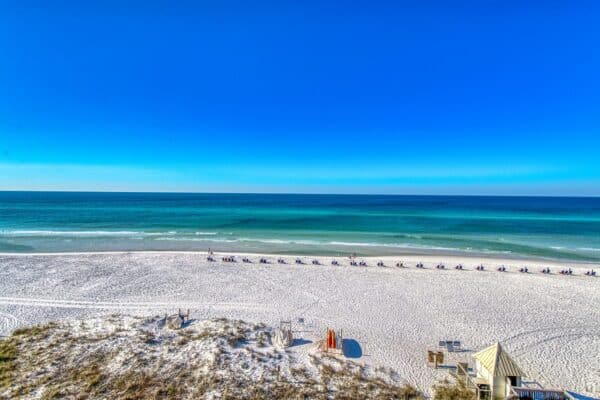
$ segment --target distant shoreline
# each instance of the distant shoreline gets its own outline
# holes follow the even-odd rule
[[[356,260],[367,260],[375,263],[381,260],[390,264],[400,262],[423,262],[477,264],[504,265],[508,266],[526,263],[535,266],[569,266],[585,268],[600,267],[600,262],[563,260],[538,258],[519,255],[509,256],[449,254],[445,253],[438,254],[434,253],[408,253],[400,255],[390,255],[384,254],[377,256],[370,255],[364,256],[356,255]],[[87,251],[65,252],[0,252],[0,257],[31,257],[78,256],[125,255],[129,254],[144,255],[193,255],[208,256],[208,251],[180,250],[134,250],[130,251]],[[350,255],[297,254],[285,253],[250,252],[230,251],[219,251],[215,249],[214,254],[216,258],[228,255],[239,257],[265,257],[275,260],[280,257],[289,259],[293,258],[314,259],[327,263],[335,259],[339,261],[348,260]],[[455,266],[447,265],[450,270]]]
[[[258,246],[254,248],[237,248],[228,243],[223,243],[224,247],[211,246],[211,244],[220,242],[207,240],[207,247],[186,248],[184,239],[179,246],[161,248],[143,247],[128,249],[124,246],[100,246],[100,249],[94,249],[89,246],[85,249],[48,251],[25,249],[21,251],[0,250],[0,255],[58,255],[81,254],[112,254],[135,253],[144,254],[159,253],[206,254],[208,249],[224,254],[279,256],[322,257],[348,257],[353,254],[358,257],[373,259],[382,258],[431,257],[454,257],[476,259],[553,262],[591,264],[600,264],[600,259],[590,257],[546,256],[505,251],[492,251],[447,249],[404,247],[394,247],[371,245],[353,247],[349,245],[329,246],[307,245],[308,249],[305,250],[291,242],[289,250],[282,244],[276,244],[270,250],[268,246]],[[18,247],[30,247],[28,246],[14,246]]]

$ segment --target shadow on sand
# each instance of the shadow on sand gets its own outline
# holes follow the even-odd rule
[[[181,327],[184,328],[188,327],[190,325],[196,321],[196,319],[189,319],[187,320],[183,323]]]
[[[360,345],[356,340],[352,339],[343,339],[343,348],[344,356],[347,358],[358,358],[362,357],[363,354],[362,349]]]
[[[298,338],[296,338],[293,340],[292,347],[296,346],[300,346],[313,343],[311,340],[309,340]]]

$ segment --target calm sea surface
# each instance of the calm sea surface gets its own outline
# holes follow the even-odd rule
[[[600,198],[473,197],[435,196],[271,195],[255,194],[171,194],[0,192],[0,252],[108,251],[113,250],[205,250],[210,247],[216,250],[285,253],[346,254],[355,253],[365,255],[420,253],[450,253],[489,254],[503,256],[526,256],[593,261],[600,260]]]

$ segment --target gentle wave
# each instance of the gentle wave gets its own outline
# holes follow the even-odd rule
[[[157,232],[137,231],[123,230],[119,231],[101,230],[78,231],[48,230],[0,230],[0,236],[171,236],[185,233],[175,231]],[[209,232],[197,231],[192,233],[197,236],[213,236],[218,235],[218,232]]]
[[[464,249],[445,247],[435,246],[431,246],[412,244],[387,243],[365,242],[346,242],[334,241],[327,244],[333,245],[346,246],[369,247],[380,247],[403,248],[430,249],[439,250],[464,250]]]
[[[159,241],[181,241],[206,242],[229,243],[254,242],[268,244],[283,244],[281,245],[290,244],[317,245],[327,244],[323,242],[307,240],[292,240],[270,239],[248,238],[237,238],[233,239],[217,238],[198,238],[181,236],[179,237],[161,237],[153,239]]]
[[[558,250],[578,251],[598,252],[600,252],[600,248],[586,247],[582,247],[570,248],[562,246],[550,246],[551,249]]]
[[[240,241],[236,239],[218,239],[208,238],[186,237],[159,237],[154,239],[156,241],[171,241],[194,242],[212,242],[229,243],[233,243]]]
[[[489,254],[511,254],[511,251],[500,251],[484,249],[480,250],[476,250],[472,248],[459,248],[402,243],[357,242],[331,241],[301,240],[293,240],[249,238],[224,239],[218,238],[203,238],[181,237],[160,237],[153,240],[161,241],[194,242],[229,243],[254,243],[284,245],[303,245],[329,247],[333,246],[356,247],[370,247],[408,249],[431,250],[447,251],[466,252],[477,252]]]
[[[513,254],[513,251],[506,249],[491,250],[486,248],[460,247],[451,247],[442,245],[395,242],[397,243],[368,241],[318,240],[296,239],[285,239],[240,237],[236,238],[232,232],[201,231],[165,231],[159,232],[127,230],[64,230],[42,229],[35,230],[29,229],[6,229],[0,231],[0,238],[49,238],[53,237],[73,241],[79,238],[84,239],[103,238],[107,239],[114,238],[133,240],[139,240],[150,239],[156,241],[166,241],[212,243],[252,243],[266,247],[271,244],[275,247],[286,246],[313,246],[321,248],[347,247],[359,248],[421,250],[445,251],[467,253],[502,254]],[[558,252],[570,252],[574,254],[585,252],[590,253],[600,252],[600,248],[590,247],[580,247],[548,246],[546,249]],[[413,234],[395,235],[395,239],[423,239],[425,235]]]
[[[108,231],[104,230],[88,231],[71,231],[49,230],[4,230],[0,232],[0,236],[76,236],[106,236],[110,237],[119,236],[119,237],[126,236],[155,236],[176,235],[177,231],[159,232],[129,231]]]
[[[581,248],[577,248],[577,250],[587,251],[596,252],[600,252],[600,248],[595,248],[583,247],[579,247]]]

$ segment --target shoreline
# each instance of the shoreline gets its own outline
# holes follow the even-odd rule
[[[365,256],[356,255],[356,259],[375,261],[414,262],[448,262],[469,263],[483,263],[487,262],[494,265],[509,265],[517,263],[527,263],[534,266],[593,267],[600,268],[600,261],[565,260],[536,257],[530,257],[522,255],[505,256],[470,254],[436,253],[407,253],[398,255],[392,255],[384,254],[375,256],[369,255]],[[63,252],[0,252],[0,257],[29,257],[52,256],[74,256],[97,255],[123,255],[132,254],[147,255],[170,254],[175,255],[179,254],[186,255],[208,255],[208,251],[186,250],[117,250],[115,251],[85,251]],[[213,250],[214,254],[220,256],[232,255],[238,257],[248,256],[248,257],[312,258],[320,260],[326,259],[330,261],[334,259],[339,260],[348,260],[351,255],[333,255],[293,253],[242,252],[238,251],[221,251]]]

